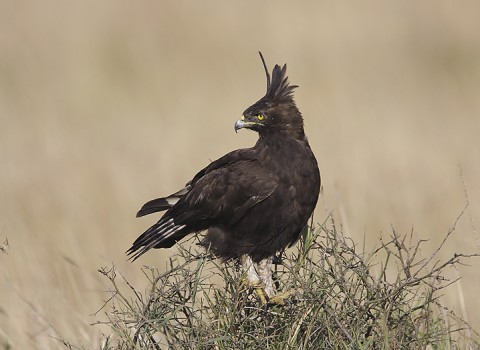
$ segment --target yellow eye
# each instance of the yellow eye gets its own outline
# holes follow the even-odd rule
[[[265,116],[263,114],[259,114],[258,116],[257,114],[257,119],[260,121],[264,120]]]

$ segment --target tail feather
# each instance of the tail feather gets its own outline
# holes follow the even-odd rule
[[[143,246],[149,241],[153,239],[158,238],[161,236],[162,232],[164,232],[174,226],[173,221],[173,219],[170,219],[166,220],[162,220],[152,226],[136,239],[132,246]]]
[[[187,193],[190,189],[190,184],[181,190],[167,197],[154,199],[144,204],[141,209],[137,212],[136,217],[141,217],[153,213],[170,209],[172,207],[179,201],[181,197]]]
[[[186,227],[186,225],[175,225],[172,218],[166,218],[163,220],[161,220],[156,224],[151,227],[146,231],[133,243],[131,248],[128,249],[126,253],[132,256],[128,259],[134,261],[149,250],[155,247],[160,247],[163,242],[167,241],[180,231]],[[179,239],[185,235],[183,233]]]
[[[172,206],[168,203],[167,198],[159,198],[150,201],[143,205],[141,209],[137,212],[136,217],[140,217],[153,213],[166,210],[170,208]]]
[[[164,215],[157,223],[152,226],[136,239],[130,248],[125,252],[131,257],[128,259],[134,261],[149,250],[153,248],[171,247],[175,243],[192,231],[187,228],[185,224],[175,224],[172,212],[168,211]],[[179,191],[167,197],[152,200],[143,205],[136,215],[139,217],[161,211],[168,210],[175,206],[184,195],[190,191],[191,185],[187,183],[187,186]]]

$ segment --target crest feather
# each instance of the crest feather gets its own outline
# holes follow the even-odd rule
[[[261,52],[259,52],[265,70],[267,81],[267,89],[266,93],[265,98],[272,100],[292,99],[293,90],[299,86],[295,85],[290,85],[288,80],[288,76],[286,74],[287,66],[285,63],[282,68],[278,65],[275,65],[272,72],[272,77],[270,77],[267,66],[265,62],[264,58]]]

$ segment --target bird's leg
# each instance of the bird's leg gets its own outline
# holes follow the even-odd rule
[[[265,293],[269,299],[273,298],[276,292],[275,290],[274,283],[272,276],[272,272],[271,268],[273,259],[273,257],[269,257],[269,258],[263,260],[259,262],[258,266],[258,270],[259,276],[261,280],[263,283]]]
[[[250,256],[246,255],[242,255],[240,259],[243,275],[244,273],[244,281],[247,286],[254,288],[262,304],[263,305],[267,303],[267,298],[263,289],[262,282],[260,278],[255,269],[254,264]]]
[[[275,289],[274,282],[272,276],[272,272],[271,268],[273,260],[273,257],[270,257],[261,261],[258,265],[259,276],[263,284],[265,293],[267,295],[269,304],[284,305],[286,304],[286,300],[298,292],[294,289],[277,294]]]

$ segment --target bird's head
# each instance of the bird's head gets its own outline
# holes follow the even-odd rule
[[[242,128],[247,128],[256,131],[262,136],[282,134],[297,138],[304,138],[303,121],[301,114],[295,104],[293,97],[293,90],[299,86],[289,84],[286,72],[286,64],[282,67],[275,65],[271,78],[266,65],[263,55],[259,52],[265,71],[267,79],[267,91],[264,97],[245,110],[241,118],[236,122],[234,127],[236,132]]]

